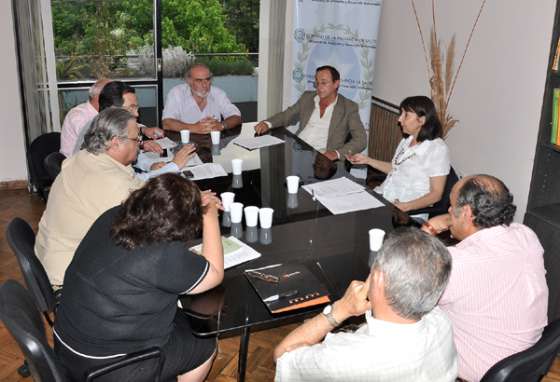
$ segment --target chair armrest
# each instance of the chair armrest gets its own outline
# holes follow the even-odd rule
[[[157,369],[155,371],[155,377],[154,381],[159,382],[164,361],[164,357],[159,347],[153,347],[145,350],[128,354],[123,358],[118,361],[105,366],[101,367],[89,372],[86,379],[86,382],[94,381],[97,378],[113,371],[127,366],[132,364],[151,359],[158,359]]]

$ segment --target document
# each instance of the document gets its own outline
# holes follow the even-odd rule
[[[347,195],[354,193],[358,193],[364,191],[364,187],[345,177],[335,179],[319,182],[302,186],[302,188],[315,197],[333,197]]]
[[[227,269],[254,259],[259,258],[261,254],[243,242],[232,236],[226,238],[222,236],[222,243],[224,254],[224,269]],[[189,249],[193,252],[200,255],[202,254],[202,244],[200,244]]]
[[[186,165],[185,167],[189,167],[198,166],[204,164],[198,155],[198,154],[195,153],[189,160]]]
[[[342,214],[356,211],[376,208],[385,206],[384,204],[371,194],[364,190],[364,191],[344,195],[336,196],[318,196],[317,199],[334,215]]]
[[[158,139],[154,141],[160,145],[162,149],[166,149],[173,148],[177,146],[177,143],[176,143],[167,137],[163,137],[165,138]]]
[[[284,143],[284,140],[278,138],[274,136],[268,135],[264,135],[262,136],[246,138],[239,138],[234,140],[233,143],[244,148],[248,150],[252,150],[260,148],[279,144]]]
[[[152,152],[141,152],[138,156],[136,165],[134,166],[146,172],[150,171],[150,167],[155,163],[159,162],[163,162],[167,163],[173,160],[173,156],[169,156],[161,157],[158,153]],[[203,164],[199,156],[195,153],[189,160],[186,165],[183,169],[187,167],[197,166]]]
[[[198,180],[207,179],[229,175],[227,173],[221,165],[216,163],[205,163],[197,166],[189,167],[188,170],[193,175],[188,177],[192,180]]]

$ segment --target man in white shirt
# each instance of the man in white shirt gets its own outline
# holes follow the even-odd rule
[[[196,63],[187,70],[185,77],[186,83],[178,85],[171,89],[167,97],[162,117],[163,129],[174,131],[188,130],[194,133],[206,134],[213,130],[221,130],[235,127],[241,124],[241,114],[238,108],[233,105],[223,90],[211,85],[212,75],[208,67],[200,63]]]
[[[89,97],[88,101],[78,105],[68,111],[66,115],[62,126],[60,152],[69,158],[73,153],[76,142],[82,131],[99,112],[99,96],[103,88],[111,80],[105,79],[100,79],[91,86],[89,90]]]
[[[315,78],[316,91],[310,91],[304,92],[298,101],[287,109],[257,124],[255,130],[257,134],[264,134],[271,128],[292,125],[299,122],[299,128],[296,133],[300,138],[332,160],[337,160],[344,156],[359,153],[366,147],[366,133],[360,118],[358,104],[337,93],[340,82],[340,73],[333,67],[328,65],[317,68]]]
[[[370,275],[365,282],[353,281],[342,298],[324,309],[322,313],[293,330],[276,348],[274,354],[277,364],[276,381],[418,381],[422,382],[455,381],[457,374],[457,362],[450,321],[442,310],[435,306],[447,283],[451,268],[451,259],[448,251],[440,241],[414,228],[398,229],[390,234],[375,258]],[[365,313],[366,323],[355,333],[328,333],[350,316],[359,316]]]

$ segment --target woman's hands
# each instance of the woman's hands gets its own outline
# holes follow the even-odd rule
[[[370,165],[371,160],[372,159],[367,156],[363,154],[359,153],[359,154],[350,155],[346,155],[346,159],[352,163],[353,164],[363,164]]]
[[[201,202],[204,212],[204,217],[209,216],[213,216],[217,217],[218,213],[218,210],[223,210],[223,205],[222,207],[221,200],[215,195],[217,194],[210,190],[201,191]]]

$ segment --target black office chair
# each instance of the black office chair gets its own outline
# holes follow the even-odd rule
[[[37,309],[42,312],[51,327],[53,323],[50,315],[55,312],[56,298],[45,270],[43,266],[35,254],[34,250],[35,240],[35,234],[27,222],[20,218],[14,218],[8,225],[6,232],[6,237],[9,244],[17,259],[27,287],[33,297]]]
[[[514,354],[498,362],[487,371],[480,382],[512,382],[516,381],[531,382],[540,381],[544,375],[546,375],[560,349],[560,319],[550,323],[544,328],[542,336],[538,342],[527,350]]]
[[[411,215],[423,214],[428,213],[430,218],[436,216],[447,213],[450,205],[450,196],[451,190],[455,184],[459,179],[452,166],[448,175],[447,176],[444,191],[441,200],[432,206],[416,210],[408,211],[408,214]]]
[[[70,381],[53,351],[48,344],[42,319],[29,292],[14,280],[9,280],[0,287],[0,317],[6,327],[18,344],[28,362],[34,380],[46,382],[63,382]],[[129,354],[121,360],[88,373],[85,381],[92,381],[111,372],[135,363],[151,359],[157,360],[157,366],[154,372],[154,381],[159,381],[164,360],[159,348],[154,347],[141,352]]]
[[[52,182],[54,182],[56,176],[60,173],[61,169],[62,162],[66,159],[65,155],[57,151],[49,154],[45,157],[44,162],[44,166]]]
[[[29,146],[27,153],[28,164],[31,184],[39,193],[41,197],[45,200],[48,198],[48,194],[52,181],[44,165],[44,161],[47,155],[53,152],[59,151],[60,147],[60,133],[56,132],[50,132],[42,135],[36,138]]]

